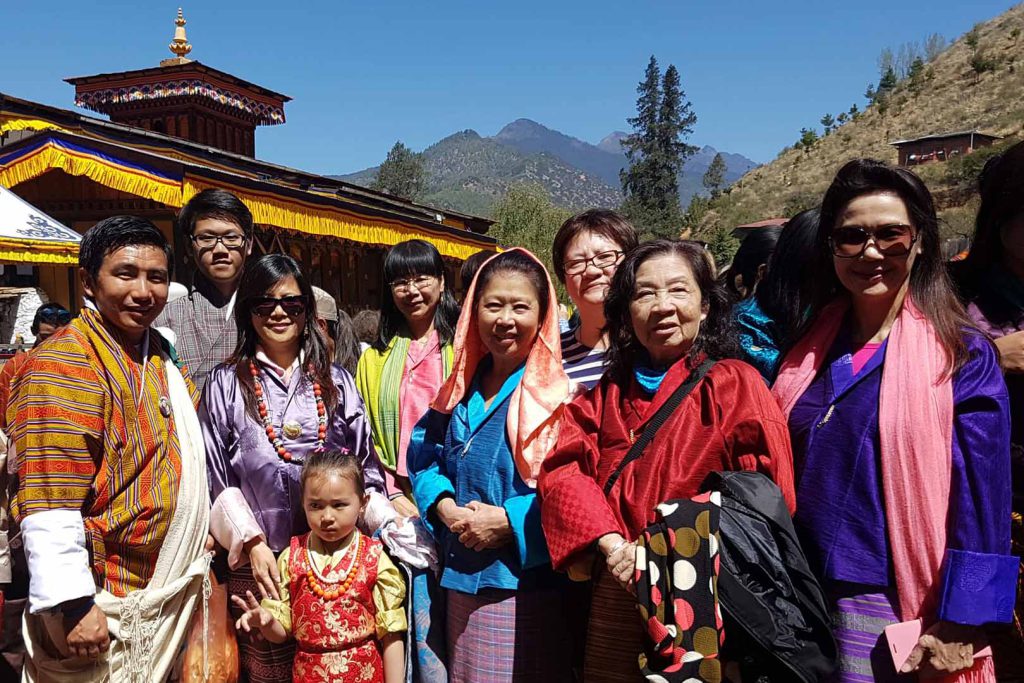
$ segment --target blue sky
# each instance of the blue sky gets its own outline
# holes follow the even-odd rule
[[[652,53],[663,66],[675,63],[699,120],[691,142],[768,161],[825,113],[844,111],[854,102],[862,106],[866,84],[877,80],[876,59],[881,49],[938,32],[951,39],[1012,6],[1010,0],[859,0],[855,2],[763,1],[525,0],[513,1],[301,0],[290,2],[204,0],[183,5],[194,59],[294,97],[286,108],[287,124],[258,130],[257,155],[263,159],[321,173],[350,172],[378,163],[398,138],[418,151],[450,133],[470,128],[489,136],[516,118],[525,117],[591,142],[627,126],[625,119],[634,112],[635,88]],[[0,70],[0,92],[56,106],[70,107],[74,91],[61,78],[153,66],[167,56],[178,2],[94,2],[51,0],[47,2],[2,2],[4,68]]]

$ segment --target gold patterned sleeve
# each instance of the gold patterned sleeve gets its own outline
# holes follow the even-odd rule
[[[390,559],[385,552],[381,552],[378,564],[377,579],[372,592],[376,613],[376,629],[378,639],[383,638],[386,634],[406,631],[408,627],[404,605],[406,587],[400,572]]]
[[[287,633],[291,635],[292,627],[289,587],[290,583],[289,566],[290,548],[286,548],[279,556],[278,565],[280,580],[278,584],[278,590],[281,600],[275,600],[266,598],[261,601],[261,606],[269,612],[282,626]]]

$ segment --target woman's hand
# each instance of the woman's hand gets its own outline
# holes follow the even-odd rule
[[[263,540],[258,538],[246,544],[246,548],[255,581],[263,598],[272,598],[276,600],[280,600],[278,585],[280,578],[276,559],[274,554]]]
[[[84,614],[76,621],[67,617],[64,618],[64,625],[68,650],[74,656],[86,658],[97,658],[99,654],[108,650],[110,645],[110,641],[106,616],[98,606],[94,604],[89,611]]]
[[[391,499],[392,505],[397,513],[402,517],[417,517],[419,513],[416,507],[404,494]]]
[[[937,622],[923,634],[901,669],[901,674],[919,670],[923,678],[938,677],[968,669],[974,665],[974,651],[983,648],[984,635],[979,628],[947,622]]]
[[[627,541],[621,534],[613,533],[601,537],[598,542],[598,547],[605,556],[607,569],[623,588],[630,592],[635,592],[634,578],[635,570],[636,543]]]
[[[999,338],[994,341],[1000,356],[1000,364],[1005,373],[1024,373],[1024,331],[1020,331]]]
[[[438,517],[445,526],[454,533],[457,533],[453,527],[460,522],[468,518],[473,513],[469,508],[458,506],[452,498],[445,497],[434,506]]]
[[[476,551],[498,548],[507,544],[512,540],[513,534],[506,512],[502,507],[488,505],[478,501],[471,501],[465,508],[471,511],[471,515],[451,527],[452,532],[459,534],[459,541],[466,547]]]

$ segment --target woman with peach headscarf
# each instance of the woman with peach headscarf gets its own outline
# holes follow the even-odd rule
[[[546,270],[528,251],[514,249],[491,258],[481,269],[469,290],[456,332],[453,371],[414,433],[407,453],[414,497],[422,516],[440,544],[445,565],[440,582],[446,593],[448,666],[450,681],[562,681],[570,678],[569,651],[558,576],[554,575],[540,523],[540,506],[535,487],[541,461],[553,445],[570,382],[562,369],[555,294]]]

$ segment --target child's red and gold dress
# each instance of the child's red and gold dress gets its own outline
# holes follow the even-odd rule
[[[296,653],[293,668],[293,683],[376,683],[384,680],[380,638],[388,633],[405,631],[407,626],[402,604],[405,588],[398,570],[383,551],[382,543],[357,531],[347,547],[332,554],[327,553],[317,537],[311,534],[292,538],[290,546],[279,558],[281,601],[264,600],[263,604],[296,640]]]

